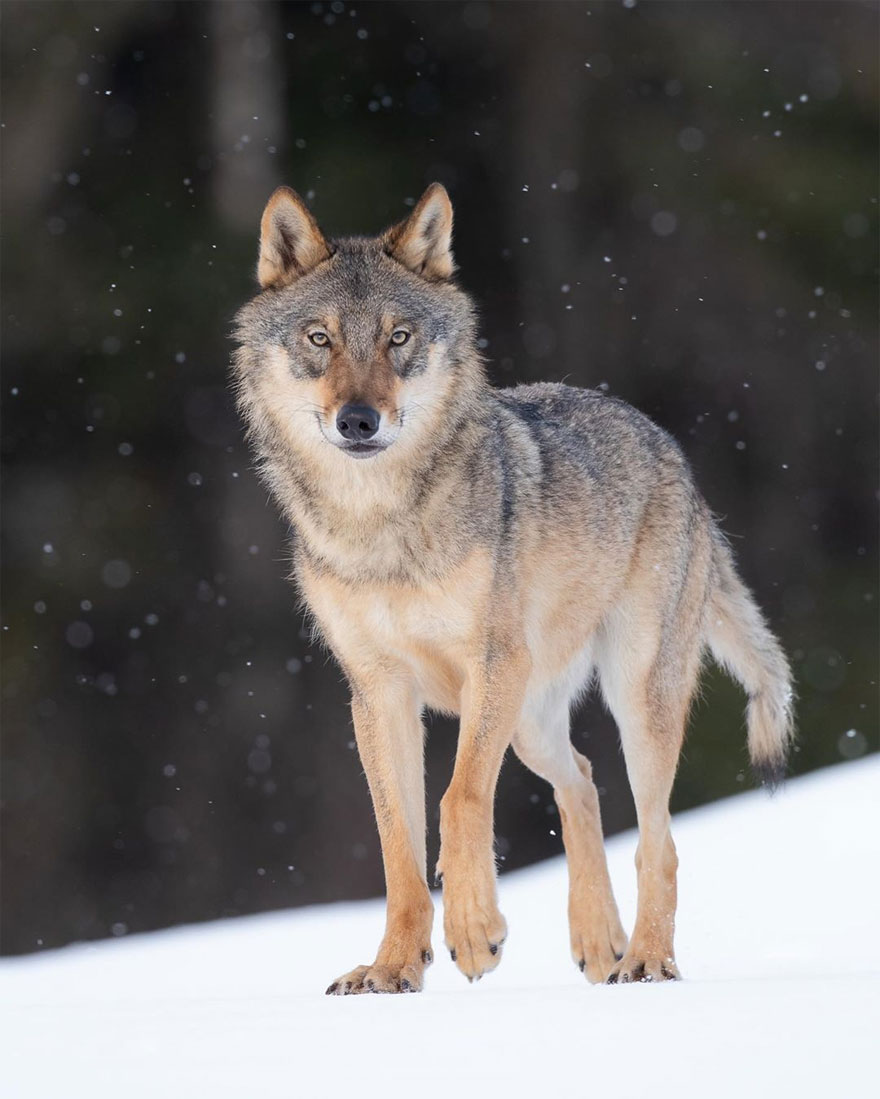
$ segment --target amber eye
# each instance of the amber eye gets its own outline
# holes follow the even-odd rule
[[[330,343],[330,339],[327,333],[319,330],[317,330],[308,334],[308,338],[314,346],[322,348],[328,347]]]
[[[404,329],[396,329],[391,336],[391,344],[395,346],[401,346],[408,342],[410,338],[410,333]]]

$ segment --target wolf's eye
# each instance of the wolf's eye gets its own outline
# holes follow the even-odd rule
[[[328,347],[331,342],[327,333],[319,330],[317,330],[308,334],[308,338],[313,345],[321,348]]]
[[[396,329],[391,336],[391,344],[395,346],[401,346],[408,342],[410,338],[410,333],[404,329]]]

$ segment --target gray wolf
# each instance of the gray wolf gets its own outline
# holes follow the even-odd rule
[[[453,279],[452,208],[444,187],[433,183],[404,221],[375,238],[327,239],[296,192],[282,187],[272,195],[262,217],[258,270],[260,292],[237,315],[234,379],[239,405],[266,482],[294,528],[294,576],[305,605],[348,679],[357,744],[375,807],[387,885],[387,926],[375,959],[332,982],[329,994],[418,991],[432,957],[432,904],[427,881],[422,713],[427,707],[461,718],[454,773],[441,805],[438,878],[443,884],[445,944],[463,975],[476,980],[499,964],[508,929],[498,907],[493,849],[493,796],[507,747],[554,788],[568,863],[570,942],[573,959],[591,982],[660,981],[679,977],[673,949],[677,863],[668,805],[690,705],[707,651],[742,684],[748,696],[748,748],[756,772],[771,784],[781,778],[792,733],[790,672],[785,656],[737,573],[731,553],[672,438],[626,402],[556,383],[492,389],[477,349],[473,302]],[[621,924],[606,865],[598,799],[588,760],[569,742],[569,710],[595,678],[619,728],[639,825],[637,916],[629,940]]]

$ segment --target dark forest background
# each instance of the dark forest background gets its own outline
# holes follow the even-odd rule
[[[295,185],[331,233],[374,232],[404,215],[427,183],[439,178],[453,194],[461,283],[479,299],[491,376],[500,384],[542,379],[605,387],[646,411],[683,443],[707,498],[733,539],[742,569],[792,656],[800,698],[796,773],[847,760],[877,749],[876,471],[878,5],[858,2],[390,3],[9,2],[2,7],[3,673],[3,951],[15,953],[190,921],[381,892],[379,848],[338,669],[309,642],[287,581],[287,533],[254,475],[226,387],[231,314],[252,293],[259,214],[275,184]],[[741,694],[715,671],[708,671],[673,798],[676,810],[748,789]],[[559,853],[558,822],[549,789],[510,758],[497,795],[498,852],[507,869]],[[609,833],[635,820],[613,725],[596,702],[575,715],[573,737],[594,762]],[[433,719],[428,741],[429,821],[452,769],[455,726]]]

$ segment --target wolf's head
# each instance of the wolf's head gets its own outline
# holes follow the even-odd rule
[[[474,312],[468,296],[451,281],[454,265],[451,251],[452,207],[444,187],[431,184],[408,218],[377,237],[327,240],[297,193],[283,186],[273,193],[262,216],[258,276],[261,292],[238,313],[236,335],[241,344],[235,360],[240,404],[262,451],[279,447],[342,472],[355,463],[380,469],[435,447],[446,438],[484,378],[474,343]]]

